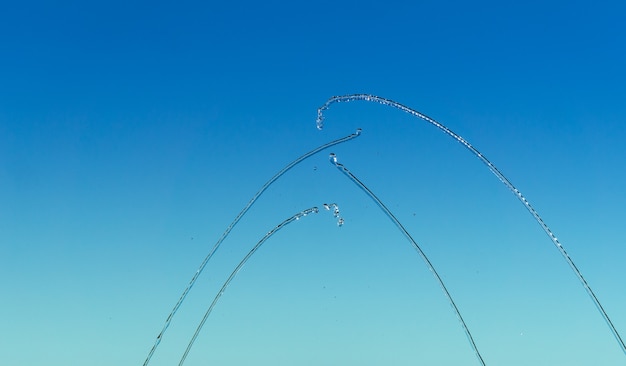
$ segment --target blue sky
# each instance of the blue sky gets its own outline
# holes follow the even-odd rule
[[[410,232],[439,271],[466,320],[487,365],[622,365],[626,357],[577,279],[536,222],[505,187],[462,146],[424,122],[389,107],[365,102],[334,104],[326,113],[325,129],[315,129],[316,109],[334,94],[369,93],[393,99],[437,119],[478,148],[523,192],[561,241],[598,296],[619,331],[626,334],[625,241],[626,127],[626,29],[622,25],[626,7],[622,2],[369,2],[185,2],[174,4],[147,2],[35,2],[6,3],[0,17],[0,284],[4,317],[0,322],[0,360],[9,365],[141,365],[168,314],[205,255],[259,187],[287,163],[319,145],[363,129],[362,136],[331,149],[348,168],[383,200]],[[273,227],[300,210],[336,201],[346,222],[340,229],[328,211],[305,217],[279,231],[252,257],[221,298],[185,364],[264,365],[375,365],[384,364],[479,365],[457,320],[429,271],[403,236],[367,196],[328,162],[329,149],[303,162],[272,185],[224,242],[174,319],[150,365],[176,364],[214,294],[244,254]]]

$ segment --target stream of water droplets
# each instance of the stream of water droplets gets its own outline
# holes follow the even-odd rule
[[[143,365],[147,366],[159,345],[173,318],[209,261],[229,234],[264,192],[277,180],[294,167],[306,159],[326,149],[351,140],[361,135],[361,129],[357,129],[354,133],[342,138],[329,142],[314,149],[302,155],[284,167],[264,184],[254,195],[246,205],[234,219],[211,249],[199,266],[189,283],[168,315],[165,322],[145,360]]]
[[[463,330],[480,364],[485,366],[485,363],[480,353],[472,335],[456,304],[440,276],[425,253],[409,233],[404,226],[380,199],[360,180],[346,167],[339,162],[336,154],[330,152],[329,161],[335,166],[371,198],[402,233],[406,237],[425,263],[444,293],[460,323]]]
[[[317,113],[316,126],[319,130],[323,129],[325,116],[324,113],[334,103],[358,101],[376,102],[380,104],[398,109],[431,124],[464,146],[482,162],[486,165],[491,172],[513,193],[524,206],[548,236],[566,262],[573,271],[601,315],[605,321],[624,354],[626,355],[626,345],[607,313],[592,289],[563,246],[551,230],[538,213],[524,196],[500,171],[496,166],[479,151],[463,138],[442,124],[424,114],[392,100],[369,94],[350,94],[352,95],[336,96],[332,97],[318,109]],[[337,158],[331,156],[331,160]]]

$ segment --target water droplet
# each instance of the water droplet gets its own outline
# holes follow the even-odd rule
[[[330,153],[329,155],[329,159],[331,163],[336,164],[338,163],[337,158],[335,153]]]
[[[316,126],[318,130],[322,130],[323,128],[323,119],[324,119],[322,114],[322,110],[320,109],[318,109],[318,115],[316,121]]]
[[[357,136],[361,135],[362,131],[362,130],[361,128],[357,128],[357,131],[356,129],[355,133]]]
[[[328,204],[324,203],[323,205],[326,210],[330,210],[330,206]]]
[[[339,227],[343,226],[344,222],[344,219],[343,218],[339,218],[337,222],[337,224]]]

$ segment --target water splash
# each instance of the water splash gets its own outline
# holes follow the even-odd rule
[[[259,248],[272,236],[281,229],[292,222],[304,217],[312,213],[318,213],[319,209],[316,207],[312,207],[297,213],[294,215],[286,219],[272,229],[262,238],[255,245],[238,264],[224,283],[214,298],[211,304],[205,313],[189,343],[179,363],[179,366],[183,365],[190,351],[205,323],[219,299],[223,294],[231,282],[244,265]],[[335,203],[330,205],[324,204],[324,206],[327,210],[334,205],[337,213],[334,217],[338,217],[338,207]]]
[[[314,149],[304,154],[288,164],[265,183],[255,194],[227,228],[201,263],[199,267],[194,274],[192,278],[168,316],[161,331],[157,336],[153,345],[145,360],[143,365],[147,366],[159,345],[173,318],[184,301],[186,297],[211,258],[233,229],[253,205],[256,201],[265,191],[270,186],[278,179],[288,171],[306,159],[326,149],[351,140],[361,135],[361,129],[357,129],[354,133],[342,138],[329,142]]]
[[[471,333],[458,308],[442,279],[426,255],[420,247],[401,223],[378,197],[347,168],[343,164],[339,163],[336,154],[332,153],[329,156],[329,161],[334,165],[372,199],[383,211],[386,215],[398,228],[408,240],[426,264],[428,268],[435,278],[444,293],[460,323],[477,358],[481,365],[485,366],[485,363],[480,353]]]
[[[339,207],[336,203],[328,204],[324,203],[323,206],[327,211],[333,210],[333,217],[337,218],[337,224],[339,227],[343,226],[344,222],[345,222],[344,219],[340,216],[340,212]]]
[[[334,103],[355,101],[359,100],[378,103],[398,109],[423,120],[433,125],[467,148],[474,155],[487,166],[490,171],[515,195],[530,213],[548,236],[581,283],[585,290],[604,319],[621,348],[623,353],[626,354],[626,345],[592,289],[579,270],[558,239],[537,212],[523,195],[496,167],[493,163],[489,160],[479,151],[463,138],[442,124],[424,114],[392,100],[368,94],[353,94],[349,95],[332,97],[323,105],[318,109],[317,113],[316,126],[319,130],[323,130],[324,112]]]

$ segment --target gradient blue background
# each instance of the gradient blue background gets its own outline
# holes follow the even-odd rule
[[[428,124],[385,106],[360,102],[331,106],[323,132],[315,129],[316,109],[332,95],[370,93],[390,98],[426,113],[460,134],[490,158],[528,198],[561,240],[597,294],[622,335],[626,333],[626,194],[626,68],[626,7],[623,2],[540,1],[406,2],[188,2],[170,3],[111,1],[105,3],[27,1],[4,4],[0,17],[0,345],[2,365],[141,365],[166,317],[206,253],[257,189],[286,163],[317,146],[363,128],[361,137],[333,149],[340,159],[389,206],[417,240],[446,281],[488,365],[623,365],[626,358],[575,276],[544,233],[513,195],[468,151]],[[286,226],[263,246],[233,281],[212,314],[188,359],[188,365],[478,365],[449,305],[418,255],[371,200],[327,162],[328,150],[300,164],[269,189],[220,249],[174,320],[151,365],[175,365],[218,287],[245,253],[272,227],[302,209],[336,201],[347,224],[340,228],[326,211]]]

